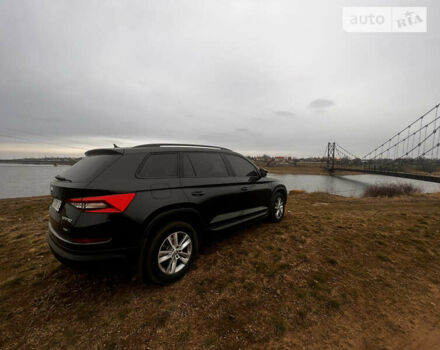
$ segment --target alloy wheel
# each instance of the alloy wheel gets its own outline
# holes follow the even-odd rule
[[[284,208],[284,204],[283,199],[279,196],[278,196],[275,201],[274,208],[275,212],[275,216],[277,220],[281,218],[283,214]]]
[[[158,257],[158,264],[161,271],[168,275],[174,275],[183,269],[188,263],[191,257],[192,251],[192,241],[190,236],[186,233],[182,231],[178,231],[172,233],[166,237],[159,248]]]

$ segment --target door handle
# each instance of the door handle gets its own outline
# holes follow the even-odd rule
[[[203,191],[195,191],[191,193],[193,195],[191,196],[196,196],[196,197],[205,195],[207,193]]]
[[[241,191],[248,191],[249,187],[245,186],[243,186],[242,188],[241,186]]]

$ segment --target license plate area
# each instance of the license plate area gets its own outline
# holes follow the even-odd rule
[[[62,204],[62,201],[58,199],[54,198],[52,203],[51,206],[52,208],[56,210],[56,212],[59,212],[61,208]]]

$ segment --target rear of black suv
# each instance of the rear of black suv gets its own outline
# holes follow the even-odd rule
[[[64,262],[83,262],[122,258],[136,251],[138,240],[134,235],[123,234],[131,228],[138,232],[139,226],[127,217],[131,212],[126,210],[136,196],[135,192],[130,190],[129,179],[124,175],[126,184],[121,184],[121,192],[115,191],[115,185],[99,185],[96,180],[101,177],[105,171],[120,168],[117,163],[122,163],[129,165],[122,151],[100,150],[86,153],[86,157],[59,176],[52,182],[50,187],[53,200],[50,210],[49,235],[48,236],[49,244],[55,256]]]
[[[88,151],[82,160],[56,177],[51,184],[52,204],[50,208],[50,217],[48,242],[55,256],[62,262],[70,264],[140,256],[141,272],[145,278],[160,283],[171,282],[182,276],[187,270],[197,252],[200,235],[206,231],[216,231],[266,217],[276,222],[282,219],[286,197],[286,188],[273,179],[267,178],[263,169],[259,169],[247,159],[232,151],[215,147],[191,147],[155,145],[146,145],[142,147],[105,149]]]

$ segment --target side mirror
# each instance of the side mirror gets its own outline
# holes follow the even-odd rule
[[[266,177],[268,172],[267,170],[263,168],[259,168],[259,172],[261,177]]]

